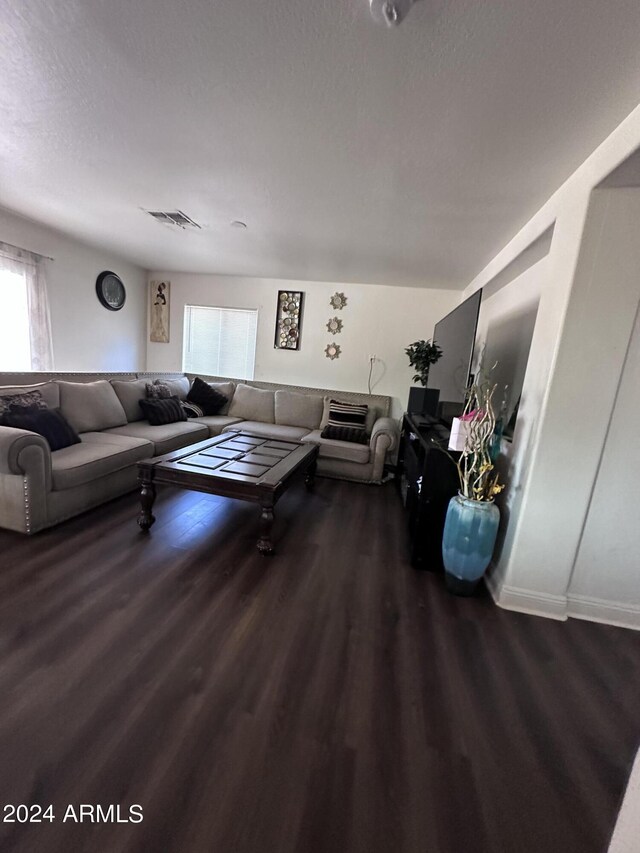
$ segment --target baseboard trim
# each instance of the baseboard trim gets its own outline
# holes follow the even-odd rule
[[[568,617],[566,596],[547,594],[510,586],[504,584],[500,586],[489,576],[484,579],[496,604],[504,609],[563,621]]]
[[[493,565],[491,565],[489,571],[484,576],[484,582],[492,597],[495,603],[498,604],[500,586],[499,585],[499,580],[496,576],[495,570]]]
[[[502,584],[494,575],[488,574],[485,578],[485,583],[497,605],[504,609],[550,618],[563,621],[570,617],[637,630],[640,630],[640,605],[636,605],[584,596],[569,594],[564,596],[542,593]]]
[[[635,605],[585,596],[568,594],[567,599],[567,612],[570,617],[628,628],[640,631],[640,605]]]

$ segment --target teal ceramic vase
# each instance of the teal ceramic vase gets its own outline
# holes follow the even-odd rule
[[[477,501],[468,499],[459,494],[450,500],[445,521],[442,550],[447,588],[452,592],[459,595],[472,595],[491,560],[498,530],[500,515],[498,507],[491,501]]]

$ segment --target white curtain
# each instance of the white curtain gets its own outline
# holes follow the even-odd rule
[[[48,371],[53,369],[53,357],[51,325],[44,263],[46,259],[42,256],[5,243],[0,242],[0,261],[4,269],[24,276],[26,282],[29,318],[29,328],[31,352],[31,370],[36,371]]]

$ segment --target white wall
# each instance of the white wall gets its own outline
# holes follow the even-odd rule
[[[567,593],[622,369],[640,292],[637,271],[640,265],[640,193],[632,190],[599,190],[592,193],[562,330],[547,390],[544,415],[539,424],[535,460],[530,468],[518,524],[504,578],[508,596],[538,595],[556,615],[564,616],[571,611]],[[600,571],[609,575],[607,599],[617,601],[616,583],[604,564]],[[637,524],[632,509],[618,519],[618,528]],[[609,530],[610,538],[619,535],[616,529]]]
[[[621,249],[640,242],[640,216],[634,199],[595,189],[640,146],[640,110],[639,106],[570,178],[520,232],[469,285],[464,296],[493,281],[551,227],[553,231],[523,390],[523,398],[540,399],[534,424],[518,423],[517,430],[527,428],[526,461],[502,550],[489,580],[495,599],[504,606],[564,619],[573,612],[568,588],[604,442],[622,366],[620,347],[626,348],[637,301],[632,299],[639,264]],[[635,507],[626,507],[617,522],[626,528],[637,523]],[[631,603],[625,624],[634,624],[635,614]],[[616,592],[611,582],[605,598],[616,601]],[[588,618],[607,618],[604,606],[599,615],[593,609]]]
[[[619,604],[625,612],[635,605],[640,618],[640,525],[628,522],[635,506],[637,515],[638,482],[640,475],[640,442],[637,437],[640,421],[640,303],[610,423],[568,593],[572,610],[582,609],[588,615],[593,609],[593,602],[607,602],[611,621],[615,621]]]
[[[152,272],[150,280],[169,280],[171,284],[170,339],[169,344],[147,343],[147,369],[153,371],[181,370],[182,365],[183,316],[185,304],[259,309],[255,379],[331,389],[367,392],[369,354],[377,356],[372,382],[372,392],[394,397],[393,415],[398,418],[405,409],[412,375],[403,349],[418,338],[431,338],[435,323],[458,303],[459,294],[449,291],[383,286],[276,280],[160,272]],[[304,300],[300,351],[286,351],[274,349],[275,314],[278,290],[300,290],[305,293]],[[331,307],[328,300],[338,290],[347,296],[347,306],[338,312]],[[343,320],[343,331],[334,336],[327,332],[325,323],[334,315]],[[338,359],[331,361],[325,356],[324,349],[329,342],[339,343],[342,351]]]
[[[45,262],[52,326],[54,369],[61,371],[127,371],[144,370],[146,358],[146,271],[110,253],[77,241],[49,228],[0,209],[0,240],[55,259]],[[96,278],[103,270],[111,270],[120,275],[126,287],[127,297],[123,308],[116,312],[108,311],[98,301],[95,289]]]

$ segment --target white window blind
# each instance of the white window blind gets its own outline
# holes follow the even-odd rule
[[[184,322],[183,371],[187,372],[243,379],[253,379],[254,373],[257,327],[257,310],[234,309],[186,305],[185,309]]]

